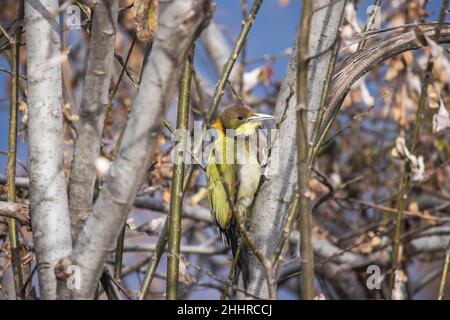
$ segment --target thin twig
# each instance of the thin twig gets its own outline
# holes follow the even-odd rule
[[[336,65],[337,57],[341,41],[340,40],[340,35],[339,34],[335,37],[339,40],[335,41],[331,58],[328,68],[326,78],[322,92],[320,102],[319,112],[317,121],[314,128],[312,136],[310,141],[315,141],[322,123],[325,112],[325,103],[328,96],[331,83]],[[317,141],[310,150],[309,157],[310,164],[313,161],[322,143],[321,141]],[[342,21],[343,13],[341,19]]]
[[[10,202],[15,202],[16,198],[15,186],[17,147],[17,134],[18,118],[19,96],[19,77],[20,51],[19,44],[21,40],[22,28],[20,24],[16,29],[13,38],[8,38],[11,43],[11,87],[10,92],[11,96],[10,101],[9,137],[8,145],[7,168],[7,176],[8,178],[6,186],[7,190],[7,200]],[[14,289],[15,287],[16,299],[25,299],[25,293],[21,290],[23,286],[23,280],[20,251],[20,246],[17,231],[16,221],[13,217],[8,220],[9,230],[9,238],[12,262]],[[23,1],[21,1],[19,7],[18,20],[23,20]],[[7,33],[2,29],[6,37]]]
[[[166,298],[169,300],[174,300],[178,298],[179,257],[180,252],[181,230],[181,212],[183,200],[183,183],[185,171],[184,157],[187,141],[186,133],[188,128],[190,93],[191,85],[194,51],[194,44],[185,62],[180,81],[178,103],[177,124],[177,129],[182,132],[179,138],[178,145],[176,149],[176,158],[173,165],[170,206],[169,221],[168,258],[167,267]]]
[[[117,241],[116,249],[115,251],[114,272],[114,278],[118,281],[120,281],[122,276],[122,268],[123,258],[124,240],[125,236],[126,224],[125,224]]]
[[[444,291],[446,282],[447,282],[447,278],[448,270],[450,262],[450,240],[449,243],[446,249],[446,251],[443,269],[442,268],[442,273],[439,287],[438,300],[442,300],[444,295]]]
[[[222,71],[221,76],[215,88],[215,92],[214,92],[211,106],[208,121],[210,124],[215,117],[218,106],[224,93],[225,87],[234,65],[237,59],[239,54],[245,43],[246,38],[254,21],[255,21],[256,15],[263,1],[264,0],[255,0],[249,13],[243,24],[241,31],[234,47],[227,62],[224,66]]]
[[[300,247],[300,252],[304,273],[301,282],[301,289],[302,297],[306,300],[313,300],[315,295],[314,282],[314,255],[312,245],[312,219],[310,209],[310,203],[309,178],[310,174],[308,158],[309,141],[308,136],[308,73],[309,59],[307,59],[309,52],[309,42],[313,5],[313,1],[309,0],[303,0],[302,5],[301,18],[300,27],[298,31],[297,44],[297,104],[296,112],[297,120],[296,132],[297,142],[297,175],[299,198],[300,221],[299,226],[299,230],[301,234]]]
[[[3,34],[10,44],[13,44],[14,41],[8,33],[3,27],[0,23],[0,32]]]
[[[242,47],[241,57],[240,57],[239,76],[239,92],[242,97],[243,93],[244,81],[244,77],[246,62],[246,55],[247,57],[246,51],[247,53],[246,46],[246,41],[244,41],[244,43]],[[242,21],[243,20],[245,20],[247,16],[248,7],[247,6],[247,0],[241,0]],[[231,87],[234,89],[232,86]]]
[[[167,218],[162,228],[153,254],[140,289],[138,295],[138,300],[144,300],[148,294],[158,265],[163,252],[167,242],[169,230],[169,221]],[[194,171],[194,165],[186,165],[185,171],[185,175],[183,185],[183,192],[185,192],[187,188],[192,175]],[[198,144],[194,148],[193,154],[196,154],[201,147],[202,149],[202,142],[206,133],[206,129],[202,131],[202,136]]]
[[[137,39],[136,33],[135,34],[127,54],[126,60],[122,65],[122,69],[116,84],[109,98],[109,102],[105,112],[105,123],[103,127],[105,130],[107,121],[112,105],[112,103],[117,92],[119,86],[123,78],[123,73],[127,70],[127,66]],[[114,278],[120,282],[122,265],[125,234],[126,225],[125,224],[117,241],[115,256],[114,274]],[[111,157],[114,158],[119,150],[122,140],[125,129],[122,129],[116,143],[113,147],[111,153]],[[137,88],[139,88],[140,83],[146,60],[147,52],[146,53],[142,66],[138,84],[137,83]],[[147,50],[151,49],[151,43],[147,46]],[[130,110],[128,110],[129,115]]]
[[[202,163],[202,161],[196,156],[194,152],[190,150],[189,146],[186,145],[184,151],[188,153],[196,163],[197,164],[201,167],[203,171],[206,171],[206,169]],[[168,121],[164,121],[164,124],[165,126],[174,137],[176,137],[176,134],[174,129]]]
[[[290,234],[294,224],[295,219],[297,215],[298,209],[298,202],[299,198],[298,193],[295,193],[293,200],[290,207],[283,231],[281,236],[276,250],[272,261],[275,266],[279,266],[281,264],[283,248]]]
[[[169,231],[169,219],[166,219],[162,229],[153,254],[146,272],[145,276],[138,294],[137,300],[145,300],[147,296],[149,291],[158,265],[163,252],[166,245]]]
[[[4,68],[0,67],[0,72],[4,72],[10,75],[12,75],[14,74],[10,71]],[[27,77],[23,75],[19,74],[19,77],[25,80],[27,80]]]
[[[442,26],[444,23],[446,15],[446,11],[448,7],[449,3],[449,0],[443,0],[442,3],[439,18],[438,23],[435,28],[435,38],[438,42],[441,34],[441,30]]]
[[[364,33],[370,30],[376,18],[376,15],[380,14],[381,2],[381,0],[375,0],[374,7],[375,5],[375,7],[371,15],[368,19],[363,31],[363,33]],[[357,49],[358,50],[362,49],[365,47],[366,41],[367,40],[363,39],[359,42]]]
[[[395,271],[399,269],[400,262],[401,258],[400,253],[400,241],[402,229],[402,222],[405,206],[405,202],[410,183],[411,173],[408,163],[405,163],[405,166],[400,189],[398,196],[398,208],[395,225],[395,229],[393,237],[392,252],[392,267],[393,271],[390,276],[390,289],[391,295],[395,282]],[[422,84],[421,93],[418,105],[418,109],[416,114],[416,118],[410,151],[413,155],[415,153],[419,137],[420,128],[423,116],[422,114],[425,106],[427,95],[427,88],[432,78],[431,75],[433,66],[433,62],[430,56],[428,63],[425,76]]]
[[[234,280],[234,276],[236,275],[235,271],[239,257],[240,255],[243,242],[239,238],[239,243],[237,249],[236,248],[236,253],[233,259],[232,264],[230,268],[229,274],[227,278],[227,280],[221,294],[221,300],[225,300],[228,295],[228,291]]]
[[[124,74],[126,70],[130,57],[137,39],[136,35],[134,35],[133,39],[127,54],[125,61],[121,64],[122,68],[115,86],[111,93],[109,97],[108,105],[106,106],[105,113],[105,122],[109,117],[109,115],[112,104],[121,82]]]

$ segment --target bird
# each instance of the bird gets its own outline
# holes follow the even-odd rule
[[[238,246],[241,237],[238,217],[242,218],[242,224],[251,207],[260,182],[262,169],[257,157],[257,145],[254,140],[256,131],[264,121],[274,119],[271,115],[253,112],[250,108],[240,105],[233,105],[220,114],[212,126],[217,133],[214,145],[209,155],[206,167],[206,178],[210,211],[215,222],[222,235],[222,239],[227,242],[231,249],[234,258],[237,254]],[[248,247],[244,240],[241,247],[234,275],[234,284],[238,283],[239,276],[241,273],[243,286],[247,289],[250,279]]]

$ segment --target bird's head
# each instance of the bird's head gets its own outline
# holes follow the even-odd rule
[[[236,136],[248,136],[253,134],[257,128],[261,125],[263,121],[273,119],[273,116],[265,114],[252,112],[252,110],[246,107],[239,105],[235,105],[230,107],[221,113],[217,119],[213,126],[221,134],[225,134],[227,129],[235,130]]]

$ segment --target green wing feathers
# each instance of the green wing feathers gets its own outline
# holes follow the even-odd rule
[[[223,137],[216,142],[216,148],[210,155],[206,169],[206,173],[208,189],[208,195],[210,210],[213,217],[220,230],[225,237],[232,250],[233,258],[237,253],[238,244],[240,236],[239,227],[234,216],[232,207],[237,200],[238,196],[239,184],[238,174],[239,168],[235,161],[234,163],[223,163],[226,161],[217,161],[226,156],[227,152],[226,146],[229,138]],[[242,277],[244,288],[247,288],[250,277],[247,245],[243,242],[235,271],[234,284],[236,285],[239,278],[239,273],[242,273]],[[238,205],[238,210],[243,209]]]
[[[206,170],[206,175],[208,183],[209,202],[210,210],[218,226],[224,231],[229,226],[232,216],[232,209],[229,202],[234,203],[234,201],[236,190],[236,165],[230,164],[218,163],[215,155],[211,152]],[[223,183],[220,176],[222,175],[223,179]],[[226,191],[225,186],[228,190],[228,194]]]

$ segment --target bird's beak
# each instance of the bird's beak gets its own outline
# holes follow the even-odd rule
[[[261,122],[266,120],[270,120],[273,119],[273,116],[271,115],[259,113],[255,113],[255,114],[248,118],[247,120],[250,122]]]

